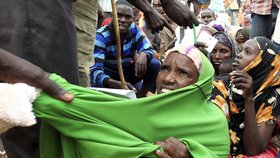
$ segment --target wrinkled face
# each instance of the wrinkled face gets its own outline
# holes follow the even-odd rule
[[[124,5],[121,4],[116,6],[117,10],[119,26],[120,33],[122,34],[127,32],[134,19],[133,18],[133,11],[131,7]]]
[[[198,79],[199,75],[197,68],[195,66],[193,61],[188,57],[179,53],[173,52],[166,57],[166,58],[161,66],[161,69],[157,77],[156,83],[157,87],[157,92],[158,94],[171,91],[174,90],[188,86],[195,83]]]
[[[207,24],[214,20],[215,18],[213,12],[209,10],[203,10],[201,13],[201,20]]]
[[[246,41],[243,46],[242,51],[236,55],[235,62],[233,63],[234,69],[235,70],[241,70],[243,69],[253,61],[258,55],[260,51],[259,47],[258,46],[257,41],[255,39],[251,39],[247,41]]]
[[[215,70],[219,70],[219,65],[220,67],[221,63],[227,59],[231,58],[232,54],[231,49],[227,47],[220,43],[217,43],[214,48],[212,52],[210,54],[211,62],[213,65],[215,69]]]

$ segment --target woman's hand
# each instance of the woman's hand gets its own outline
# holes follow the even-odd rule
[[[237,70],[235,71],[234,71],[230,74],[233,78],[232,82],[235,86],[237,89],[241,89],[243,90],[243,94],[242,95],[244,99],[252,99],[253,97],[253,81],[251,76],[245,72],[244,72],[241,70]]]
[[[164,152],[158,150],[154,153],[160,158],[189,158],[190,156],[188,151],[185,145],[181,142],[175,138],[173,137],[171,137],[167,139],[162,141],[158,141],[154,144],[160,145],[163,148]]]

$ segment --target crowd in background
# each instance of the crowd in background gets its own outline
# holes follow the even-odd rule
[[[219,107],[224,113],[228,122],[230,141],[230,150],[229,157],[247,158],[253,155],[257,158],[266,157],[277,157],[280,146],[279,122],[280,106],[279,90],[280,78],[280,60],[279,56],[280,48],[280,18],[279,14],[280,0],[223,0],[224,10],[217,12],[210,8],[211,0],[181,0],[173,6],[173,1],[163,0],[145,0],[139,1],[127,0],[117,0],[117,8],[121,45],[121,60],[124,78],[126,82],[126,89],[133,90],[139,98],[149,97],[156,94],[168,92],[190,85],[202,80],[199,76],[201,65],[211,63],[214,69],[213,93],[206,99]],[[58,15],[68,14],[62,18],[58,17],[55,22],[44,23],[44,17],[55,17],[55,13],[36,15],[36,11],[33,12],[27,9],[29,14],[23,14],[19,23],[25,26],[21,28],[7,20],[8,14],[3,14],[2,18],[6,20],[0,24],[4,31],[0,31],[0,47],[21,57],[49,72],[58,74],[67,79],[70,83],[85,87],[93,87],[121,89],[122,85],[118,71],[116,39],[113,22],[113,15],[110,0],[78,0],[72,3],[66,2],[60,6]],[[172,62],[181,66],[177,54],[172,57],[172,52],[178,52],[190,58],[198,75],[192,84],[184,84],[173,78],[167,80],[168,73],[173,74],[180,73],[177,78],[188,76],[188,72],[173,72]],[[17,150],[17,143],[13,143],[13,138],[18,140],[23,137],[17,133],[22,129],[13,129],[1,135],[5,149],[8,154],[9,158],[21,157],[29,157],[24,150]],[[157,153],[156,155],[163,158],[169,154],[175,157],[173,152],[165,145],[170,139],[157,143],[162,146],[167,154]],[[58,53],[52,56],[46,50],[41,56],[28,53],[50,49],[53,50],[66,52],[59,57]],[[22,132],[30,134],[31,138],[35,137],[33,145],[38,148],[39,126],[35,128],[30,127],[29,131],[36,131],[37,135],[33,135],[27,131]],[[174,147],[182,145],[177,139],[172,139]],[[38,151],[27,151],[35,157],[39,155]],[[1,38],[10,37],[5,43],[21,43],[19,44],[5,44]],[[11,5],[3,2],[2,7],[0,1],[0,9]],[[11,10],[10,15],[18,15],[17,11]],[[27,8],[37,6],[26,2]],[[184,85],[172,89],[172,84]],[[46,25],[51,26],[52,31],[47,31]],[[185,157],[189,157],[191,152],[186,151]],[[203,60],[196,52],[203,53]],[[185,7],[189,10],[181,10],[180,6]],[[168,86],[160,89],[159,84]],[[189,19],[186,23],[182,22],[184,18]],[[25,41],[29,41],[33,44],[27,45]],[[51,61],[55,63],[46,63],[42,61]],[[40,5],[47,8],[49,4]],[[181,18],[180,14],[189,16]],[[48,43],[56,43],[57,45],[48,45]],[[62,29],[66,24],[68,29]],[[11,32],[10,26],[15,27]],[[169,9],[175,6],[176,10]],[[66,44],[68,49],[64,51]],[[26,54],[20,52],[26,50]],[[166,76],[160,78],[166,72]],[[36,21],[43,26],[37,25]],[[55,64],[60,63],[61,67]],[[36,29],[32,29],[33,24]]]

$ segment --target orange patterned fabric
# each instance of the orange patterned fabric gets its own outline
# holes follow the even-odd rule
[[[253,80],[253,87],[254,103],[256,115],[256,123],[261,124],[272,120],[277,121],[279,117],[280,111],[280,99],[279,95],[280,91],[280,57],[277,48],[273,45],[271,41],[261,37],[258,37],[257,39],[260,50],[259,55],[247,66],[243,70],[251,76]],[[244,119],[245,115],[244,100],[242,96],[236,93],[232,90],[231,78],[228,76],[227,78],[218,81],[214,81],[213,86],[213,94],[210,99],[214,103],[218,105],[223,110],[227,117],[229,122],[230,133],[231,143],[231,156],[237,157],[241,157],[248,158],[244,155],[243,138],[243,131],[245,126]],[[271,154],[273,158],[277,152],[275,147],[270,146],[269,148],[264,151],[261,155],[255,156],[255,158],[264,157],[266,158],[271,156]]]

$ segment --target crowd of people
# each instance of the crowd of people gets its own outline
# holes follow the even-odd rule
[[[0,78],[2,82],[14,83],[23,82],[43,90],[33,104],[33,110],[38,122],[31,127],[15,127],[1,134],[1,138],[8,158],[56,158],[121,157],[198,158],[206,157],[259,158],[277,158],[280,147],[280,54],[280,34],[279,0],[250,0],[224,0],[225,12],[217,13],[209,7],[211,0],[116,0],[117,20],[105,5],[95,0],[52,0],[36,2],[25,0],[9,0],[0,3],[3,13],[0,17]],[[122,85],[119,74],[117,56],[117,34],[115,33],[113,21],[118,21],[119,34],[121,46],[121,62],[125,84],[125,88],[136,93],[137,99],[132,99],[114,96],[92,90],[87,87],[121,89]]]

